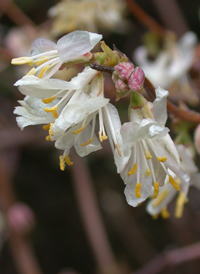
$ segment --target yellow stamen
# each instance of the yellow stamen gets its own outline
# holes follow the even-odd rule
[[[152,173],[151,170],[147,169],[145,174],[147,175],[145,176],[148,176]]]
[[[77,134],[84,130],[84,129],[86,126],[86,125],[85,123],[82,127],[77,130],[73,131],[73,134]]]
[[[32,58],[28,57],[18,57],[20,58],[16,58],[12,59],[11,64],[16,65],[21,65],[26,64],[30,62],[31,62]]]
[[[45,56],[41,56],[43,57],[39,57],[37,62],[34,63],[36,64],[34,65],[39,66],[44,63],[48,61],[50,61],[48,60],[50,59]]]
[[[56,96],[51,97],[46,99],[44,98],[43,97],[42,102],[46,104],[51,103],[54,99],[55,101]]]
[[[180,192],[176,202],[175,215],[176,218],[181,218],[183,214],[184,205],[185,201],[185,195],[182,191],[181,194]]]
[[[180,162],[182,162],[182,158],[180,156]]]
[[[163,156],[165,157],[157,157],[158,161],[161,162],[165,162],[167,159],[167,157]]]
[[[154,219],[154,220],[158,219],[159,215],[160,214],[154,214],[156,215],[152,215],[152,219]]]
[[[80,144],[80,146],[85,146],[93,142],[95,138],[94,136],[92,139],[91,139],[87,142]]]
[[[129,175],[129,176],[134,174],[135,173],[137,168],[137,164],[135,162],[134,165],[132,169],[126,174]]]
[[[54,118],[58,118],[58,114],[56,110],[55,109],[52,113],[52,114]]]
[[[119,148],[118,144],[115,144],[115,146],[120,157],[122,156],[120,151]]]
[[[159,206],[161,204],[168,194],[168,191],[167,190],[163,190],[165,191],[161,192],[153,203],[152,205],[155,207]]]
[[[25,75],[35,75],[36,73],[36,72],[35,68],[33,68]]]
[[[50,126],[50,124],[46,124],[48,125],[44,125],[43,128],[45,130],[49,130]]]
[[[108,138],[105,134],[103,135],[102,136],[99,130],[99,138],[100,142],[102,142]]]
[[[53,112],[57,110],[58,106],[56,104],[54,107],[48,108],[43,108],[44,111],[49,112]]]
[[[65,158],[65,160],[68,166],[69,164],[69,166],[73,165],[73,161],[72,163],[68,155],[66,153]]]
[[[49,65],[48,65],[44,67],[43,67],[38,75],[38,78],[42,78],[47,70],[49,69]]]
[[[163,208],[161,212],[161,216],[165,219],[169,218],[170,216],[169,212],[168,212],[166,207],[164,208]]]
[[[52,130],[51,129],[53,125],[53,123],[50,123],[49,134],[49,135],[53,136],[54,134]]]
[[[142,186],[141,183],[136,183],[135,192],[135,196],[138,198],[142,197],[141,196],[140,190]]]
[[[62,155],[59,157],[60,163],[60,168],[63,172],[65,169],[65,162]]]
[[[154,184],[154,196],[153,197],[154,199],[157,198],[159,191],[159,184],[160,183],[156,182]]]
[[[180,186],[178,184],[170,174],[169,177],[169,181],[173,186],[175,189],[175,190],[180,191]]]
[[[151,159],[152,157],[152,156],[149,151],[146,151],[145,154],[147,159]]]
[[[51,141],[51,139],[49,135],[47,136],[46,137],[46,141]]]

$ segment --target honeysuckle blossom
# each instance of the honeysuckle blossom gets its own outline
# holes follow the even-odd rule
[[[86,30],[94,32],[98,32],[99,29],[109,31],[125,31],[127,25],[126,21],[121,17],[126,7],[125,3],[121,0],[109,0],[111,1],[103,0],[67,0],[63,0],[49,10],[49,15],[54,18],[52,29],[52,33],[55,35],[60,35],[79,29]]]
[[[188,192],[190,186],[194,186],[198,188],[199,190],[200,186],[200,174],[198,173],[198,169],[194,162],[192,153],[191,152],[189,148],[184,146],[185,145],[178,145],[177,150],[181,158],[181,167],[185,170],[187,171],[190,176],[190,180],[188,185],[184,185],[175,174],[169,171],[169,172],[176,182],[180,186],[180,190],[179,195],[177,192],[169,182],[169,177],[167,176],[165,183],[165,184],[162,188],[158,196],[155,200],[153,199],[148,203],[147,208],[147,212],[153,216],[155,218],[161,213],[162,217],[166,218],[169,217],[169,212],[168,214],[167,208],[168,204],[178,195],[176,202],[175,215],[175,217],[179,218],[182,217],[184,205],[187,201],[188,200],[187,196]]]
[[[162,50],[154,61],[150,61],[148,58],[148,49],[144,46],[139,47],[134,53],[134,59],[137,65],[143,69],[146,76],[153,84],[155,87],[160,86],[168,89],[171,85],[177,81],[176,92],[181,91],[182,97],[189,101],[190,100],[194,101],[196,97],[195,93],[193,93],[190,87],[189,80],[187,73],[191,67],[194,61],[195,47],[197,43],[197,36],[192,32],[187,32],[177,43],[170,41],[166,46],[164,50]],[[173,94],[172,100],[173,98],[175,101],[176,94]]]
[[[189,178],[188,174],[180,167],[180,161],[178,153],[173,142],[168,134],[169,130],[168,128],[164,127],[167,118],[166,103],[166,97],[169,93],[160,87],[156,89],[156,98],[153,104],[144,102],[142,106],[131,108],[130,113],[130,122],[124,124],[121,129],[121,133],[125,150],[125,155],[128,155],[127,151],[129,151],[129,156],[123,163],[115,161],[120,174],[126,185],[125,192],[127,201],[130,205],[135,206],[144,201],[150,194],[154,186],[154,198],[158,197],[159,187],[163,186],[167,175],[169,176],[169,180],[175,189],[179,191],[179,186],[169,173],[168,169],[175,173],[178,178],[182,181],[184,185],[188,185]]]
[[[14,113],[20,115],[16,120],[22,130],[25,126],[39,124],[45,124],[44,129],[49,130],[49,134],[45,139],[55,141],[55,146],[59,149],[65,150],[62,157],[61,155],[60,161],[62,170],[64,169],[65,163],[72,164],[68,156],[71,147],[74,146],[77,152],[81,156],[85,156],[91,152],[101,149],[100,142],[108,138],[107,133],[114,152],[117,151],[119,155],[122,153],[122,141],[120,133],[120,129],[121,125],[118,113],[115,107],[109,104],[109,99],[104,98],[104,79],[102,73],[87,67],[69,82],[56,79],[40,79],[34,76],[29,75],[24,77],[15,84],[24,95],[26,95],[24,101],[18,101],[21,105],[15,109]],[[99,118],[99,140],[95,137],[95,127],[97,114]]]
[[[61,38],[55,43],[47,39],[41,38],[37,38],[32,44],[32,51],[30,57],[22,57],[16,58],[12,60],[12,64],[16,65],[20,65],[28,63],[35,66],[28,73],[28,75],[35,75],[39,78],[50,78],[57,70],[61,68],[63,64],[67,67],[85,62],[90,60],[93,56],[91,52],[90,52],[98,42],[102,39],[102,35],[85,31],[75,31],[66,35]]]

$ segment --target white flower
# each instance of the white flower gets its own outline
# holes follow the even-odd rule
[[[189,177],[185,171],[180,168],[180,163],[179,156],[175,147],[175,146],[168,133],[169,129],[164,126],[167,118],[166,105],[166,97],[169,93],[161,88],[156,88],[156,99],[152,106],[150,103],[143,108],[131,109],[130,118],[131,122],[126,123],[122,125],[121,132],[125,150],[125,156],[129,155],[123,163],[116,162],[120,174],[126,185],[125,192],[127,201],[130,205],[135,206],[144,201],[150,195],[153,185],[154,189],[154,198],[158,197],[159,187],[164,185],[166,176],[169,175],[170,181],[170,182],[176,190],[179,190],[179,186],[169,174],[168,170],[169,169],[174,172],[179,179],[186,185],[189,179]]]
[[[122,31],[126,30],[127,23],[122,19],[122,14],[126,7],[125,3],[121,0],[78,0],[68,1],[64,0],[59,3],[49,10],[49,15],[54,18],[52,29],[52,33],[55,35],[58,35],[70,32],[74,30],[79,29],[86,30],[94,32],[98,32],[99,29],[103,30],[112,31]]]
[[[90,52],[98,42],[102,39],[102,35],[85,31],[75,31],[64,36],[57,41],[57,44],[47,39],[39,38],[35,40],[32,44],[32,48],[33,50],[30,57],[23,57],[17,58],[12,60],[12,64],[16,65],[20,65],[28,63],[35,66],[34,68],[29,71],[28,75],[35,75],[42,79],[44,75],[44,79],[51,77],[62,65],[69,66],[79,63],[88,61],[92,58],[92,54]]]
[[[120,156],[122,149],[122,139],[120,133],[121,124],[118,113],[115,107],[109,103],[109,99],[104,98],[104,79],[101,73],[87,66],[82,73],[80,73],[69,82],[56,79],[40,79],[34,76],[25,76],[15,84],[24,95],[27,95],[24,101],[18,101],[22,105],[16,108],[14,113],[21,116],[16,118],[19,126],[23,129],[25,126],[39,124],[46,124],[43,128],[49,130],[49,134],[46,139],[56,141],[55,146],[59,149],[64,149],[63,155],[60,159],[61,165],[61,169],[64,169],[65,163],[72,164],[68,156],[71,147],[74,146],[77,152],[81,157],[101,148],[100,141],[107,139],[107,132],[112,147]],[[99,118],[99,140],[95,137],[95,127],[97,114]]]
[[[178,218],[182,217],[184,205],[187,201],[187,197],[188,191],[190,186],[194,186],[200,189],[200,174],[198,173],[198,169],[195,164],[193,158],[193,156],[189,148],[188,148],[183,145],[178,145],[177,148],[179,154],[181,158],[181,165],[184,170],[190,175],[190,180],[188,185],[184,185],[175,174],[171,173],[170,173],[174,178],[174,179],[180,186],[181,191],[180,192],[177,198],[176,204],[175,215]],[[154,201],[153,199],[148,203],[147,208],[147,212],[153,216],[157,217],[161,212],[162,217],[166,218],[169,217],[169,213],[167,211],[167,207],[169,203],[173,200],[176,195],[177,197],[177,192],[172,186],[169,182],[169,177],[167,177],[166,180],[164,187],[163,187],[158,196]]]
[[[176,80],[184,77],[189,70],[193,63],[194,59],[194,52],[195,46],[197,42],[197,36],[192,32],[188,32],[176,43],[172,43],[169,48],[162,51],[154,61],[148,60],[148,53],[147,49],[143,46],[139,47],[134,53],[134,58],[136,62],[144,71],[147,78],[152,82],[154,86],[161,86],[168,89],[170,85]]]

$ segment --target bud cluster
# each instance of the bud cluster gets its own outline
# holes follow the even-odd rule
[[[138,92],[142,89],[145,78],[145,77],[144,73],[142,69],[133,65],[133,63],[129,62],[121,62],[114,67],[114,71],[112,75],[112,79],[115,84],[116,92],[117,90],[117,100],[126,96],[131,92]]]

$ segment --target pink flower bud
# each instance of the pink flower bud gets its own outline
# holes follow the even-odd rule
[[[130,88],[127,86],[128,85],[121,80],[119,78],[115,83],[116,90],[120,90],[121,94],[122,93],[129,91]]]
[[[30,231],[30,230],[35,224],[35,216],[33,212],[26,204],[22,203],[15,203],[15,204],[11,206],[8,210],[7,215],[7,220],[9,225],[12,230],[20,234],[22,234]]]
[[[128,79],[129,79],[131,75],[134,70],[134,65],[131,63],[127,62],[124,62],[120,63],[114,67],[115,71],[118,73],[118,77],[122,80],[124,81],[128,81]]]
[[[134,91],[139,91],[142,87],[145,79],[145,75],[142,69],[138,67],[137,66],[131,75],[129,81],[128,79],[128,84],[131,90]]]
[[[200,124],[199,124],[196,129],[194,133],[194,141],[196,149],[198,154],[200,154]]]

